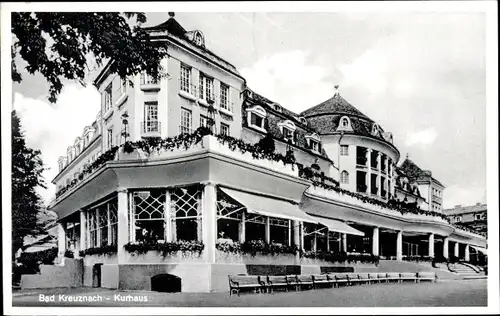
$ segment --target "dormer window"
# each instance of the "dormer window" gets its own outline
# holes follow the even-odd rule
[[[266,111],[260,106],[254,106],[254,107],[247,109],[247,120],[248,126],[254,128],[263,132],[267,132],[264,127],[265,123],[265,119],[267,115]]]
[[[273,103],[272,106],[274,110],[281,113],[282,112],[282,108],[279,104],[275,103]]]
[[[309,147],[311,150],[316,152],[319,153],[321,152],[321,147],[320,140],[319,136],[315,133],[314,134],[308,135],[305,136],[307,142]]]
[[[339,124],[337,130],[338,131],[352,131],[351,122],[349,118],[350,117],[344,116],[340,118]]]
[[[307,125],[307,121],[304,117],[300,117],[299,120],[303,125]]]
[[[377,136],[377,134],[378,136],[380,132],[380,128],[375,122],[372,127],[372,134]]]
[[[194,43],[198,46],[204,46],[204,39],[202,33],[199,31],[195,31],[194,38],[193,37]]]
[[[283,139],[287,142],[291,141],[290,142],[294,143],[294,135],[296,128],[295,124],[289,120],[286,120],[286,121],[278,123],[278,125],[280,129],[282,134],[283,134]]]

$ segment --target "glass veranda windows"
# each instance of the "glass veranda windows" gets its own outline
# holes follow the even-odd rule
[[[194,186],[193,187],[177,188],[171,192],[171,201],[172,223],[173,227],[171,231],[175,232],[174,240],[181,240],[190,241],[201,240],[201,195],[201,191],[198,187]]]
[[[133,192],[134,218],[135,241],[145,243],[155,243],[159,241],[165,240],[165,206],[166,196],[165,191],[156,190],[152,191]]]

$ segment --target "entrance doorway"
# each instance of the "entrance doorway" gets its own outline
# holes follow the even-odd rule
[[[101,269],[103,264],[101,263],[97,264],[94,264],[93,268],[92,272],[93,270],[92,276],[93,274],[93,279],[92,286],[95,287],[101,287]]]

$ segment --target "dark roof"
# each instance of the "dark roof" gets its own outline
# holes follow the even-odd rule
[[[158,25],[151,27],[146,27],[143,29],[153,31],[155,30],[158,31],[167,31],[172,34],[176,36],[183,37],[187,32],[175,19],[174,17],[170,17],[168,20]]]
[[[374,122],[360,111],[353,106],[347,101],[337,93],[333,97],[317,105],[302,112],[301,115],[307,118],[313,116],[325,114],[331,114],[352,116],[356,116],[370,122]]]
[[[424,170],[419,167],[418,165],[408,158],[407,157],[399,167],[409,178],[412,178],[417,180],[427,180],[431,179],[433,180],[438,184],[444,187],[444,185],[439,181],[433,177],[432,176],[432,172],[428,170]]]

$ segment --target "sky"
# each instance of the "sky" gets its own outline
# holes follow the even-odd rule
[[[246,79],[250,88],[289,109],[298,113],[333,96],[335,85],[340,85],[339,93],[355,107],[375,121],[385,130],[393,133],[395,143],[404,159],[406,155],[423,169],[431,170],[433,176],[446,186],[444,193],[444,207],[449,208],[459,204],[468,205],[486,201],[486,62],[485,13],[358,13],[354,12],[324,13],[191,13],[176,12],[176,20],[188,30],[198,29],[204,33],[207,48],[233,64]],[[13,103],[20,116],[29,146],[40,149],[46,166],[51,169],[44,174],[48,184],[57,175],[57,160],[82,132],[84,127],[93,122],[100,107],[100,96],[90,81],[97,73],[90,73],[87,88],[72,82],[66,83],[57,103],[52,105],[47,101],[48,87],[42,77],[23,73],[23,83],[13,85]],[[156,25],[168,19],[167,12],[147,14],[147,25]],[[49,184],[49,189],[39,191],[48,202],[54,196],[54,187]],[[23,63],[17,59],[18,68],[23,68]]]

